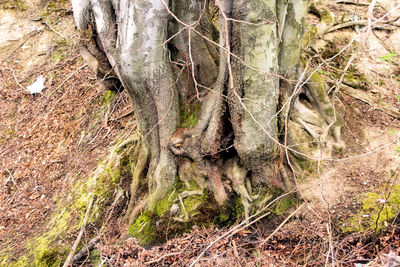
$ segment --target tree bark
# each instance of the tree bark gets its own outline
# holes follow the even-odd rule
[[[332,102],[323,88],[307,84],[307,73],[301,59],[301,43],[308,4],[306,0],[221,0],[217,1],[195,0],[186,1],[148,0],[73,0],[74,17],[79,30],[92,32],[96,50],[85,44],[94,59],[93,67],[106,60],[108,65],[104,68],[113,73],[130,96],[143,137],[143,144],[137,148],[136,163],[132,171],[131,199],[128,207],[127,216],[135,232],[145,227],[145,216],[162,223],[165,212],[160,203],[166,203],[169,216],[174,216],[175,220],[187,223],[197,216],[185,204],[185,198],[193,200],[198,196],[213,195],[207,201],[216,203],[219,207],[213,211],[217,213],[232,212],[236,197],[240,200],[245,216],[249,216],[258,198],[253,194],[254,188],[277,187],[285,190],[292,186],[290,181],[280,178],[282,159],[277,159],[279,152],[296,139],[289,126],[302,127],[303,133],[316,138],[321,137],[306,130],[311,120],[318,121],[322,126],[335,123],[336,116],[331,115]],[[190,106],[195,111],[191,116],[194,123],[183,127]],[[310,106],[300,103],[297,96],[303,92],[308,96]],[[340,126],[333,126],[332,133],[339,142]],[[312,74],[308,79],[316,83],[317,77]],[[305,119],[301,109],[309,111]],[[199,112],[192,107],[201,105]]]

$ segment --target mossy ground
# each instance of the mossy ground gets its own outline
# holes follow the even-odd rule
[[[112,200],[112,196],[121,180],[130,175],[130,153],[134,146],[130,143],[123,145],[122,140],[114,146],[108,156],[100,162],[92,177],[86,179],[78,178],[79,174],[76,175],[76,182],[68,196],[59,198],[57,202],[58,209],[51,215],[47,225],[47,229],[38,236],[32,238],[26,245],[27,253],[15,262],[7,263],[8,266],[31,266],[32,262],[36,266],[59,266],[65,259],[69,252],[71,237],[75,236],[81,225],[91,198],[96,199],[90,212],[89,223],[101,229],[104,216],[105,206]],[[0,262],[5,264],[9,256],[1,256]],[[8,250],[5,250],[6,255]]]
[[[228,227],[235,224],[244,219],[244,209],[239,196],[233,193],[226,206],[220,208],[212,196],[206,189],[201,195],[197,194],[182,198],[182,203],[178,197],[185,192],[201,190],[196,183],[192,182],[188,186],[176,177],[175,183],[166,196],[157,203],[153,212],[146,211],[139,216],[135,223],[131,225],[128,232],[137,239],[140,245],[149,247],[153,245],[160,244],[165,241],[167,237],[174,237],[186,232],[190,232],[194,225],[202,227],[213,225],[220,227]],[[281,199],[272,209],[273,215],[282,215],[287,209],[296,204],[297,197],[287,196]],[[260,198],[254,203],[254,207],[268,195],[272,196],[268,200],[282,193],[282,191],[264,188],[260,194]],[[173,206],[179,206],[178,211],[172,211]]]
[[[348,223],[343,223],[343,231],[352,231],[363,232],[369,230],[373,231],[378,232],[386,227],[391,224],[398,215],[400,211],[400,185],[393,185],[393,187],[385,193],[368,192],[364,194],[361,198],[361,203],[360,211],[351,218]],[[380,192],[384,192],[387,190],[383,190]]]
[[[168,192],[165,198],[158,201],[153,211],[147,211],[141,214],[129,228],[128,233],[136,238],[141,245],[148,246],[161,243],[166,240],[167,235],[174,236],[183,232],[190,231],[192,226],[195,224],[201,224],[202,221],[206,222],[203,217],[201,220],[202,211],[206,211],[205,206],[210,207],[207,205],[217,205],[214,203],[210,203],[211,200],[206,191],[201,195],[194,195],[187,197],[181,197],[182,203],[179,199],[179,196],[184,192],[200,190],[200,189],[193,181],[188,186],[177,178],[176,176],[174,185]],[[172,206],[179,207],[173,214],[171,210]]]

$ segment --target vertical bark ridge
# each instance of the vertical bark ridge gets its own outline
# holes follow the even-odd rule
[[[272,169],[269,162],[274,158],[277,146],[270,136],[276,139],[277,133],[277,121],[275,116],[278,97],[279,79],[274,75],[278,70],[278,39],[276,5],[275,1],[238,0],[233,3],[233,18],[242,22],[234,22],[232,29],[232,52],[240,57],[245,64],[234,58],[232,59],[233,70],[234,88],[229,88],[229,94],[230,99],[236,99],[235,95],[239,95],[241,100],[232,101],[230,107],[235,137],[235,147],[242,161],[251,172],[254,180],[265,183],[266,173]],[[247,65],[264,71],[259,72],[245,66]],[[254,120],[261,124],[268,134],[263,131]]]

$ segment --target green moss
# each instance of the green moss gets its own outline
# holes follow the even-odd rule
[[[310,11],[314,13],[320,17],[321,24],[322,23],[323,23],[327,25],[332,25],[334,22],[334,16],[332,12],[331,12],[327,9],[323,7],[319,6],[314,2],[312,2],[309,8],[310,8]]]
[[[197,104],[191,106],[184,108],[182,112],[180,114],[180,128],[192,128],[197,124],[198,120],[198,114],[201,106],[198,102]],[[186,113],[186,118],[185,116]]]
[[[89,257],[91,265],[92,266],[104,266],[106,265],[102,264],[101,255],[99,250],[97,249],[93,249],[90,253],[90,257]]]
[[[70,175],[67,179],[72,179],[77,181],[71,189],[71,194],[66,197],[59,198],[56,202],[58,207],[52,215],[47,223],[46,231],[39,236],[34,237],[28,241],[25,248],[26,254],[13,263],[7,262],[8,265],[21,266],[32,266],[32,262],[37,266],[59,266],[65,259],[72,245],[64,240],[69,240],[72,233],[76,233],[80,228],[91,198],[96,198],[91,210],[89,218],[90,223],[100,228],[102,224],[105,207],[110,200],[120,180],[130,172],[130,153],[132,146],[126,146],[122,149],[116,145],[107,156],[99,164],[94,172],[93,176],[85,180],[79,179],[79,173],[75,175]],[[0,258],[0,262],[7,261],[7,256],[13,251],[7,250],[2,252],[6,255]]]
[[[317,165],[318,164],[314,161],[308,160],[309,159],[300,158],[296,158],[296,162],[298,163],[302,170],[303,170],[307,171],[312,172],[312,170],[314,170]]]
[[[62,51],[58,51],[60,50],[56,51],[52,54],[52,61],[57,63],[63,60],[64,58],[65,60],[66,54]]]
[[[317,27],[316,27],[312,25],[307,25],[306,27],[306,31],[303,36],[303,41],[302,39],[303,47],[306,48],[314,44],[318,37],[318,31]]]
[[[287,195],[283,197],[282,197],[280,201],[278,203],[275,209],[275,213],[278,215],[281,215],[285,213],[288,209],[292,207],[297,203],[298,203],[298,198],[293,195]]]
[[[385,55],[381,57],[381,59],[390,63],[395,62],[399,57],[399,56],[396,52],[392,51],[390,53]]]
[[[157,237],[153,217],[150,213],[146,212],[142,214],[138,217],[138,218],[133,225],[131,225],[128,231],[129,234],[135,237],[140,245],[145,246],[149,245],[154,243]]]
[[[400,210],[400,185],[394,185],[391,189],[389,194],[386,195],[382,193],[368,192],[362,196],[362,201],[361,210],[349,220],[349,222],[343,224],[342,229],[345,231],[353,231],[362,232],[366,230],[380,231],[382,229],[394,219]],[[386,190],[382,190],[383,193]]]
[[[236,218],[234,219],[239,219],[236,217],[244,217],[245,212],[244,207],[242,203],[241,199],[238,195],[235,200],[235,204],[233,212],[234,213]]]
[[[27,7],[24,1],[20,0],[2,0],[0,3],[0,8],[5,9],[15,9],[20,11],[24,11],[28,8]]]
[[[53,13],[62,11],[64,9],[68,7],[69,1],[67,0],[53,0],[48,2],[46,7],[44,11],[41,15],[44,17],[44,16],[48,16]]]
[[[332,25],[334,23],[334,19],[333,15],[328,9],[322,8],[320,10],[320,16],[321,22],[326,24],[327,25]]]
[[[9,129],[11,130],[5,130],[4,132],[0,132],[0,143],[7,141],[15,136],[15,133],[13,129]]]
[[[51,249],[47,250],[41,251],[41,254],[38,255],[34,262],[35,264],[35,266],[41,266],[45,267],[54,266],[60,266],[62,262],[63,259],[60,257],[61,251],[59,251],[55,249]]]
[[[165,213],[170,210],[170,209],[174,202],[172,201],[176,199],[177,194],[176,190],[175,190],[168,192],[167,197],[163,198],[162,200],[158,201],[155,207],[155,214],[160,217],[164,216]]]
[[[222,212],[219,214],[219,220],[224,223],[225,221],[226,223],[229,219],[229,214]]]
[[[310,83],[312,83],[313,87],[314,88],[315,88],[318,94],[319,100],[323,102],[325,98],[326,93],[326,89],[325,84],[326,84],[324,80],[317,72],[313,71],[312,70],[312,75],[310,78]]]
[[[111,103],[111,101],[115,98],[116,94],[116,92],[111,90],[107,90],[103,97],[102,104],[104,106],[105,106]]]
[[[155,206],[154,213],[159,217],[164,216],[170,209],[173,204],[178,202],[178,195],[185,191],[196,191],[201,189],[194,181],[190,181],[188,188],[177,176],[173,186],[167,193],[165,198],[159,200]],[[207,200],[208,196],[207,192],[204,192],[201,196],[197,195],[187,197],[183,199],[183,204],[184,202],[186,212],[190,213],[195,211],[197,207],[198,207]]]
[[[190,215],[188,216],[193,216],[196,214],[197,210],[197,208],[201,206],[202,204],[206,202],[208,198],[208,194],[206,192],[201,195],[196,195],[185,198],[183,201],[185,208],[186,212]]]

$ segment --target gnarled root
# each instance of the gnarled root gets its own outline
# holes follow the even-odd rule
[[[240,196],[242,205],[243,205],[245,213],[245,218],[248,218],[250,213],[251,203],[259,197],[255,195],[253,197],[251,194],[251,184],[249,179],[246,179],[247,175],[247,170],[239,165],[239,161],[238,157],[234,157],[236,158],[229,159],[226,163],[224,167],[226,175],[232,182],[233,188],[236,193]]]

